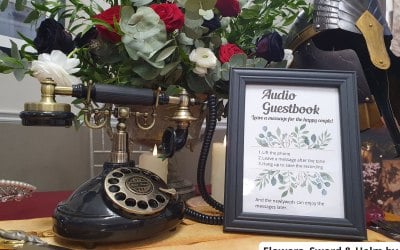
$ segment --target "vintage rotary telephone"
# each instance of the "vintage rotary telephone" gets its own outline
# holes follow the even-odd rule
[[[74,116],[71,112],[69,104],[56,103],[55,95],[63,95],[86,99],[84,111],[85,123],[91,128],[101,128],[109,121],[112,114],[118,121],[113,137],[110,161],[104,163],[103,170],[100,175],[82,184],[67,200],[60,203],[55,210],[53,228],[56,234],[63,238],[88,243],[97,243],[129,241],[147,238],[161,232],[175,228],[183,218],[185,208],[183,202],[179,197],[174,189],[169,188],[163,180],[152,172],[135,167],[134,162],[129,159],[128,140],[128,134],[126,130],[126,119],[133,115],[137,118],[151,121],[139,123],[144,129],[154,125],[155,114],[151,115],[144,113],[130,111],[125,105],[133,105],[137,104],[152,106],[167,104],[177,104],[177,110],[172,118],[177,124],[177,129],[168,128],[163,136],[162,148],[168,157],[185,145],[189,123],[196,119],[190,114],[189,106],[195,104],[196,100],[190,97],[184,89],[177,97],[148,89],[141,89],[98,84],[80,85],[69,87],[57,86],[50,78],[41,83],[41,101],[34,103],[26,103],[20,115],[23,125],[30,126],[71,126]],[[93,108],[89,105],[93,101],[106,104],[101,108]]]

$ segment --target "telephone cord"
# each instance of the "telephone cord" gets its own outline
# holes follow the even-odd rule
[[[216,125],[217,119],[217,100],[215,95],[209,95],[207,104],[208,108],[208,112],[205,132],[204,139],[201,150],[199,158],[197,173],[197,182],[200,193],[203,199],[211,206],[219,211],[223,212],[224,206],[209,195],[206,188],[205,181],[205,171],[207,159],[209,152],[210,147],[214,133]],[[223,216],[214,216],[201,213],[189,208],[185,208],[185,213],[188,218],[202,223],[216,225],[221,225],[223,222]]]

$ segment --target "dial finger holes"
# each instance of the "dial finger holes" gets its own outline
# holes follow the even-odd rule
[[[124,174],[130,174],[131,172],[129,169],[123,168],[119,170]]]
[[[112,175],[117,178],[119,178],[123,177],[123,174],[119,172],[114,172]]]
[[[125,204],[130,207],[134,207],[136,204],[136,200],[132,198],[129,198],[125,200]]]
[[[110,178],[109,180],[108,178],[108,183],[111,184],[118,184],[119,182],[120,181],[116,178]]]
[[[126,199],[126,195],[124,193],[118,192],[120,193],[116,193],[114,197],[116,198],[114,199],[121,201]]]
[[[120,187],[116,185],[113,185],[109,187],[109,191],[113,193],[119,192],[120,191]]]
[[[144,201],[139,201],[137,204],[137,206],[141,209],[147,209],[148,207],[148,203]]]
[[[164,203],[165,202],[165,198],[163,196],[159,195],[157,195],[156,198],[157,201],[161,203]]]
[[[153,208],[157,208],[158,206],[158,202],[156,200],[152,199],[150,199],[149,202],[148,201],[150,207]]]

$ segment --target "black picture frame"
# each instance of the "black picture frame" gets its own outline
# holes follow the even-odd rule
[[[360,140],[358,119],[356,77],[355,72],[287,69],[260,69],[232,68],[230,74],[229,110],[227,129],[227,143],[224,210],[224,231],[329,238],[345,240],[365,240],[367,236],[366,232],[360,154]],[[337,130],[340,137],[334,137],[331,141],[341,141],[337,145],[338,158],[326,160],[336,162],[342,167],[332,168],[333,173],[341,171],[342,180],[337,184],[332,184],[332,188],[342,188],[343,192],[330,193],[332,197],[328,195],[323,196],[317,192],[318,188],[306,191],[302,190],[300,185],[290,193],[288,189],[285,195],[282,191],[281,200],[289,200],[289,195],[296,205],[286,207],[280,210],[279,206],[275,206],[273,211],[271,207],[258,205],[263,202],[267,204],[273,204],[267,197],[280,189],[275,189],[280,180],[276,178],[274,186],[270,183],[270,188],[257,190],[253,185],[258,182],[251,183],[253,192],[248,191],[248,183],[244,177],[244,173],[252,173],[258,171],[259,165],[253,169],[253,165],[249,162],[254,161],[253,153],[248,153],[254,145],[250,143],[253,139],[247,135],[257,130],[248,125],[253,123],[250,113],[262,109],[261,106],[250,105],[246,109],[246,102],[257,103],[251,93],[258,93],[258,89],[262,92],[267,88],[274,90],[276,88],[289,90],[298,88],[306,94],[310,93],[309,99],[316,95],[321,100],[338,98],[336,107],[332,107],[339,115],[337,124],[330,125]],[[297,205],[302,199],[307,200],[305,196],[298,197],[295,192],[303,192],[327,199],[328,203],[323,203],[322,208],[317,208],[315,215],[303,214],[310,212],[301,205]],[[335,208],[336,204],[343,204],[337,206],[338,214],[331,215],[323,206],[331,206]],[[304,149],[304,155],[319,157],[320,153]],[[291,126],[289,122],[279,130],[280,135]],[[252,197],[256,192],[264,195],[264,200]],[[256,142],[260,145],[268,145],[265,141],[260,142],[262,138]],[[268,162],[265,158],[260,161],[256,164]],[[344,200],[336,199],[338,194]],[[324,127],[322,123],[314,126]],[[282,105],[286,100],[279,100]],[[305,165],[298,165],[301,170]],[[289,207],[289,212],[282,211]],[[296,149],[289,149],[296,153]]]

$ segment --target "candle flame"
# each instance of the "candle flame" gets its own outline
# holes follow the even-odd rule
[[[153,156],[157,156],[158,152],[157,151],[157,147],[155,143],[153,150]]]
[[[224,137],[223,145],[226,146],[226,134]]]

